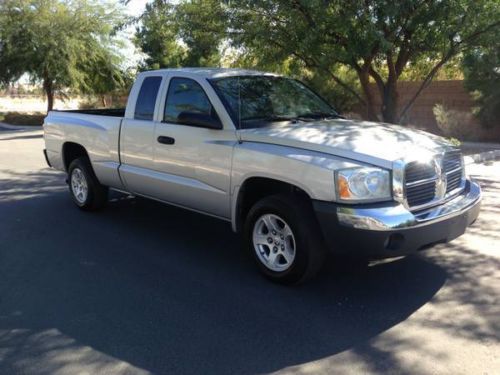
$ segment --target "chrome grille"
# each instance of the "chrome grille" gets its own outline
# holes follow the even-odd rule
[[[406,164],[404,171],[404,194],[408,208],[416,210],[427,207],[433,204],[437,204],[444,199],[457,194],[463,189],[465,182],[463,171],[463,160],[459,151],[451,151],[441,156],[436,156],[437,159],[429,162],[422,162],[416,161]],[[440,164],[435,164],[442,157]],[[446,183],[446,189],[444,189],[444,183]]]
[[[464,176],[463,175],[463,166],[461,154],[458,152],[450,152],[445,154],[443,158],[443,172],[446,173],[447,181],[447,185],[446,194],[450,193],[458,189],[462,186]]]
[[[416,162],[410,162],[405,169],[405,195],[409,206],[411,207],[423,205],[432,201],[435,197],[436,183],[437,177],[436,172],[432,164]]]

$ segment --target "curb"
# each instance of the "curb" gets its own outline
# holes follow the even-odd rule
[[[472,148],[476,148],[481,149],[481,148],[490,150],[493,149],[500,149],[500,143],[496,143],[474,142],[461,142],[461,146],[469,147]]]
[[[33,126],[27,125],[12,125],[1,122],[0,123],[0,128],[2,128],[6,130],[32,130],[36,131],[37,130],[42,130],[43,128],[42,126],[32,125]]]
[[[476,163],[482,163],[488,161],[500,160],[500,150],[493,150],[489,151],[476,154],[465,156],[464,159],[465,165],[468,165]]]

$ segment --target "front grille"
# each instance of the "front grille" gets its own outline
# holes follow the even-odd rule
[[[417,209],[426,207],[433,203],[437,203],[451,195],[459,192],[460,188],[464,186],[463,163],[461,154],[457,150],[443,154],[440,168],[435,168],[434,161],[426,162],[422,162],[416,161],[408,163],[405,167],[405,172],[404,176],[405,180],[404,190],[407,203],[410,208]],[[439,188],[442,186],[440,179],[442,176],[438,175],[440,169],[441,173],[446,175],[446,192]]]
[[[450,152],[445,154],[443,160],[443,172],[446,173],[447,179],[447,186],[446,193],[452,192],[462,186],[463,178],[463,166],[461,154],[458,152]]]
[[[410,162],[405,169],[405,192],[407,201],[409,206],[412,207],[423,205],[433,200],[435,196],[436,184],[436,180],[437,178],[435,170],[432,164],[416,162]]]
[[[411,183],[422,180],[434,177],[436,176],[435,171],[433,166],[426,163],[414,162],[410,162],[412,163],[407,164],[405,171],[405,180],[407,183]]]

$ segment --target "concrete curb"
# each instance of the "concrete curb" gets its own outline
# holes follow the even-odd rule
[[[0,123],[0,128],[2,128],[6,130],[34,130],[34,131],[38,130],[42,130],[43,128],[42,126],[32,125],[34,126],[26,125],[12,125],[1,122]]]
[[[465,156],[464,159],[465,165],[468,165],[476,163],[482,163],[487,161],[500,160],[500,150],[493,150],[489,151],[476,154]]]
[[[471,148],[476,148],[480,149],[482,148],[490,150],[493,149],[500,149],[500,143],[494,143],[476,142],[461,142],[461,146],[463,146]]]

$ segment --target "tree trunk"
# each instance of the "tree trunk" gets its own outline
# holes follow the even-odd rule
[[[54,103],[54,94],[52,90],[48,91],[46,91],[47,97],[47,112],[52,111]]]
[[[392,51],[388,51],[386,55],[386,59],[388,71],[388,75],[387,80],[381,91],[382,102],[382,106],[381,110],[384,122],[395,124],[399,123],[398,108],[398,94],[397,81],[401,72],[399,65],[402,62],[395,64]]]
[[[383,121],[389,123],[398,124],[400,119],[398,115],[398,97],[397,82],[390,80],[389,79],[385,87],[382,99],[382,111]]]
[[[106,95],[101,95],[101,103],[104,108],[108,107],[107,106]]]
[[[358,75],[361,85],[365,99],[366,116],[368,120],[373,121],[378,121],[378,117],[375,110],[373,94],[370,89],[369,74],[365,71],[357,71]]]
[[[51,111],[53,109],[54,103],[54,96],[53,83],[51,79],[47,76],[44,79],[43,84],[43,88],[45,93],[47,97],[47,112]]]

